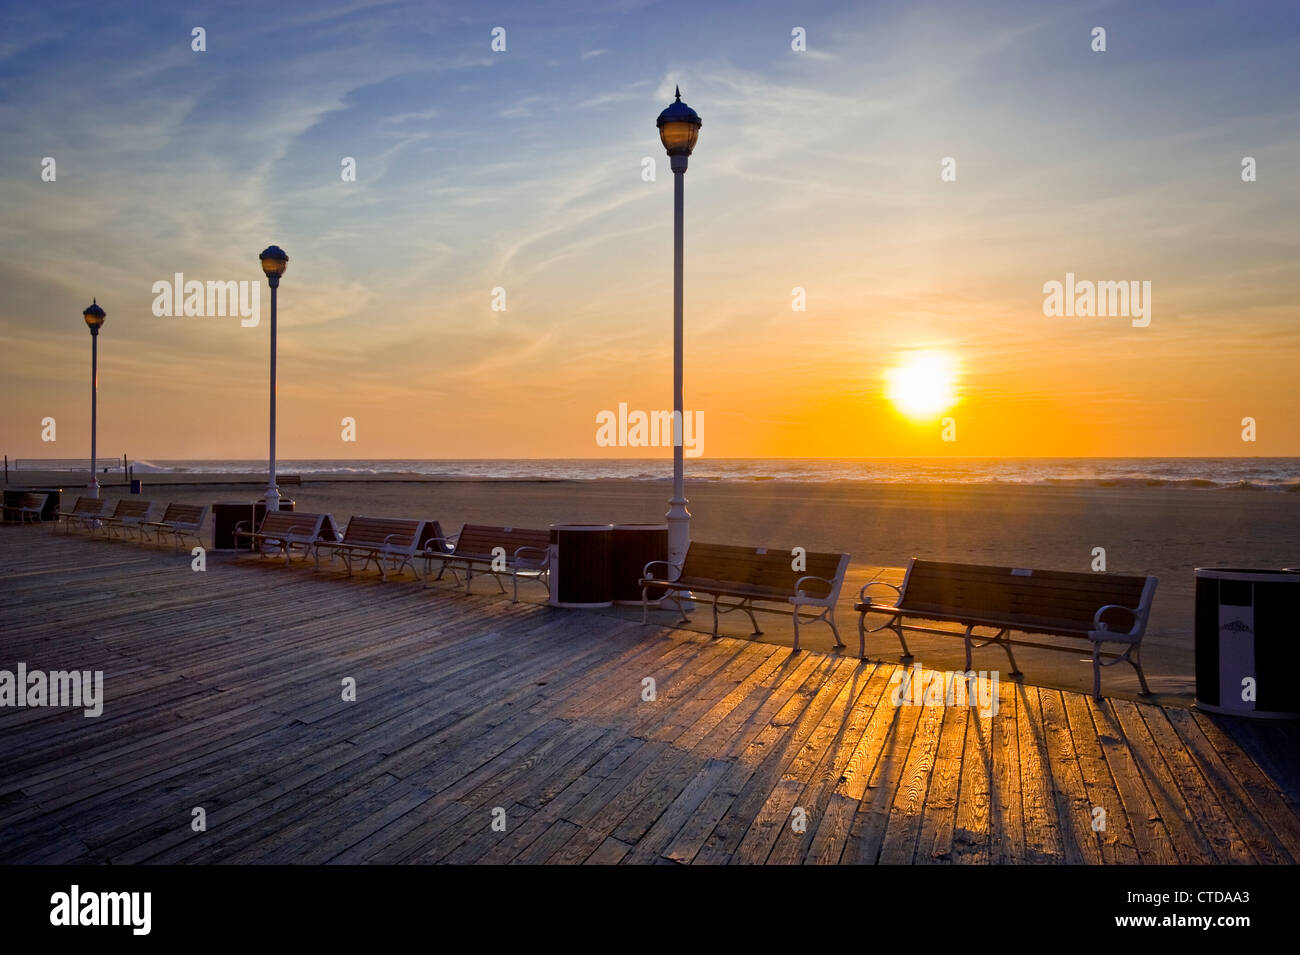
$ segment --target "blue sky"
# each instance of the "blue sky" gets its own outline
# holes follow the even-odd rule
[[[153,457],[254,456],[263,452],[266,330],[216,318],[162,319],[151,314],[152,283],[178,272],[199,280],[258,279],[256,252],[275,241],[292,259],[280,294],[283,456],[591,456],[595,413],[623,402],[654,409],[670,401],[671,181],[653,123],[677,83],[705,122],[687,180],[688,403],[711,416],[709,455],[935,453],[1300,453],[1292,369],[1300,338],[1296,322],[1300,20],[1295,3],[1211,3],[437,4],[433,3],[8,4],[0,33],[0,335],[0,398],[20,422],[2,433],[12,457],[84,455],[86,335],[78,316],[93,294],[109,311],[103,351],[101,446]],[[885,370],[915,348],[941,348],[958,357],[971,425],[957,450],[891,416],[879,395]],[[1157,315],[1141,336],[1118,322],[1050,323],[1040,314],[1041,284],[1066,273],[1154,282]],[[1268,421],[1257,447],[1240,448],[1237,423],[1246,414]],[[362,421],[358,446],[338,447],[340,416]],[[61,448],[42,446],[36,421],[58,416]],[[1243,185],[1237,172],[1242,155],[1258,158],[1259,182]],[[806,287],[809,312],[791,315],[791,287]],[[957,157],[957,182],[939,182],[941,157]],[[1107,28],[1107,53],[1088,48],[1094,25]],[[357,182],[340,181],[343,156],[356,158]],[[40,181],[44,156],[57,159],[57,182]],[[807,51],[791,51],[792,27],[807,30]],[[507,311],[489,309],[493,288],[507,289]],[[206,29],[206,52],[191,51],[192,28]],[[657,181],[641,180],[643,157],[656,159]],[[489,47],[496,26],[506,28],[506,52]]]

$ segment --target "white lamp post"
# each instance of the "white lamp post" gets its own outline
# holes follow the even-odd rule
[[[268,484],[265,496],[267,511],[279,511],[280,496],[276,481],[276,399],[277,313],[277,292],[280,279],[287,267],[288,256],[278,246],[272,245],[263,251],[259,257],[271,289],[270,350],[269,452]]]
[[[674,179],[674,459],[673,494],[667,514],[669,561],[680,566],[685,558],[690,539],[690,517],[684,492],[683,444],[685,427],[683,401],[683,253],[684,175],[701,126],[701,120],[697,113],[683,102],[677,87],[675,101],[662,111],[657,120],[661,140],[669,156]]]
[[[100,495],[100,487],[97,477],[97,388],[98,384],[97,369],[97,347],[98,333],[106,318],[106,314],[93,298],[92,305],[83,311],[83,316],[92,336],[92,390],[90,479],[88,486],[89,497],[97,499]]]

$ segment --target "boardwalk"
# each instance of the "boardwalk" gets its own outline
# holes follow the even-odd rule
[[[715,863],[1292,863],[1300,861],[1300,730],[1293,724],[1236,721],[1175,709],[1003,683],[996,716],[962,707],[893,705],[890,685],[899,667],[639,624],[623,617],[510,604],[484,579],[468,597],[441,583],[436,588],[210,556],[206,573],[192,572],[188,557],[128,544],[52,536],[46,528],[0,528],[1,668],[103,670],[106,704],[99,719],[71,709],[0,709],[0,862],[102,863],[320,862]],[[356,680],[356,702],[342,699],[346,678]],[[193,831],[194,809],[203,808],[207,831]],[[491,828],[503,809],[505,831]]]

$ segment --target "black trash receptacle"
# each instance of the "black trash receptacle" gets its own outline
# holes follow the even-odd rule
[[[637,584],[647,563],[654,561],[666,561],[668,556],[668,524],[620,524],[613,527],[613,573],[612,596],[615,605],[640,605],[642,601],[641,587]],[[658,601],[667,591],[663,588],[649,588],[646,595],[649,601]],[[665,567],[657,567],[652,570],[658,576],[663,576],[669,570]]]
[[[142,479],[136,479],[132,478],[130,481],[130,493],[134,495],[138,495],[142,493],[142,487],[143,483]]]
[[[213,523],[213,550],[218,551],[252,551],[251,542],[246,540],[236,543],[235,530],[239,525],[251,523],[253,527],[259,526],[265,516],[266,504],[264,500],[255,501],[233,501],[217,502],[212,505]],[[279,509],[285,511],[293,511],[295,502],[291,500],[281,500]]]
[[[1196,706],[1205,711],[1258,718],[1300,718],[1300,686],[1292,677],[1300,665],[1300,642],[1297,638],[1297,614],[1300,610],[1300,574],[1291,571],[1200,567],[1196,571],[1195,626]]]
[[[41,512],[40,521],[54,521],[61,508],[61,500],[64,488],[40,487],[14,487],[4,489],[3,496],[3,507],[8,508],[16,508],[25,494],[31,493],[47,495]]]
[[[612,603],[611,557],[613,525],[552,524],[550,528],[550,602],[552,606],[571,608],[592,608],[609,607]]]

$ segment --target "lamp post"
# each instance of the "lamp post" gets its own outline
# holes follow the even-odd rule
[[[697,113],[683,102],[677,87],[675,101],[662,111],[657,120],[661,141],[668,154],[674,178],[674,453],[673,494],[666,517],[669,529],[668,546],[670,562],[679,565],[684,561],[690,538],[690,517],[684,492],[683,444],[684,440],[683,379],[683,251],[684,175],[701,126],[701,120]]]
[[[97,305],[97,300],[92,298],[92,305],[83,311],[83,317],[92,336],[92,378],[90,478],[88,489],[90,498],[98,499],[100,495],[100,487],[97,477],[97,389],[98,385],[97,368],[97,347],[98,333],[106,318],[106,312]]]
[[[273,245],[261,252],[259,258],[270,287],[271,301],[270,334],[270,377],[268,484],[265,495],[267,512],[279,510],[280,495],[276,482],[276,411],[277,307],[277,292],[280,279],[287,267],[288,256],[280,247]]]

